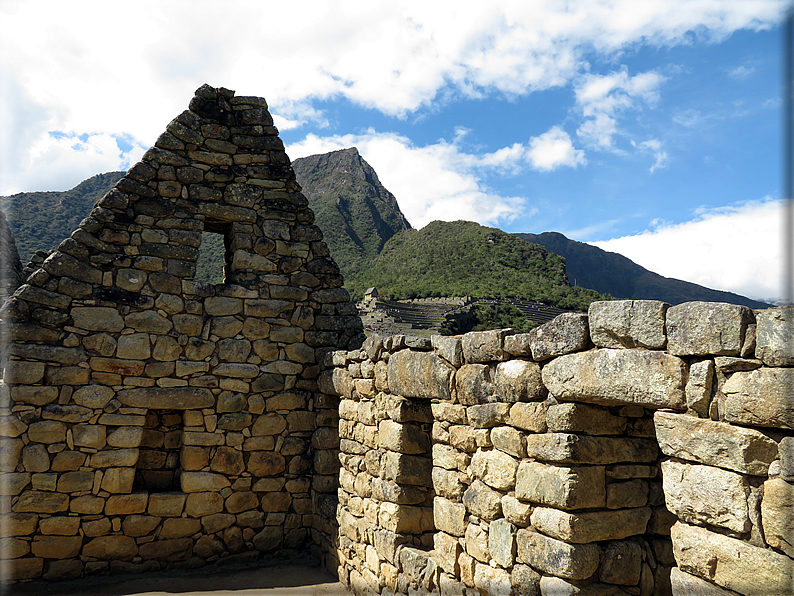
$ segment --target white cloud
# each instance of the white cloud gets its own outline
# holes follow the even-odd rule
[[[535,170],[549,171],[562,166],[576,167],[587,163],[584,152],[574,148],[570,136],[559,127],[555,126],[545,133],[530,139],[529,148],[526,155],[527,160]]]
[[[756,299],[778,299],[782,296],[783,202],[767,198],[762,201],[751,201],[741,204],[714,209],[699,209],[696,213],[697,217],[691,221],[678,224],[662,224],[652,230],[640,234],[591,243],[605,250],[621,254],[648,269],[664,276],[681,279],[716,289],[734,292]]]
[[[484,160],[478,156],[464,152],[456,141],[451,143],[444,141],[422,147],[414,146],[408,138],[392,133],[380,133],[370,130],[363,134],[322,137],[310,134],[303,141],[286,147],[291,159],[355,146],[370,165],[376,170],[383,185],[397,197],[402,211],[412,226],[419,229],[434,220],[468,220],[491,226],[510,221],[519,215],[532,215],[525,210],[525,200],[520,197],[505,197],[492,192],[476,173],[484,168],[501,169],[504,163],[516,160],[510,147],[498,157],[499,152],[486,155]]]
[[[639,143],[632,141],[632,145],[639,149],[643,153],[651,154],[655,160],[654,164],[648,169],[652,175],[656,169],[666,167],[668,156],[666,152],[662,150],[662,143],[657,139],[649,139],[649,140]]]
[[[551,0],[529,0],[473,3],[451,16],[448,4],[413,0],[385,3],[362,0],[333,3],[318,0],[276,3],[230,0],[221,11],[207,0],[108,2],[101,0],[50,1],[6,0],[0,3],[0,78],[3,82],[0,98],[14,120],[24,120],[28,134],[9,136],[2,153],[27,156],[33,141],[45,133],[58,130],[77,135],[98,131],[130,136],[150,146],[172,116],[182,110],[196,88],[205,82],[267,97],[283,128],[297,127],[306,121],[321,122],[327,117],[311,102],[341,99],[399,117],[461,97],[514,97],[570,83],[589,70],[588,56],[595,53],[606,62],[639,45],[662,46],[723,39],[738,29],[764,30],[779,20],[785,6],[784,0],[673,2],[669,0],[573,0],[564,4]],[[581,132],[585,137],[609,146],[621,94],[606,95],[618,104],[607,110],[602,103]],[[33,175],[3,159],[0,176],[4,188],[16,188]],[[623,94],[633,99],[644,95],[640,74]],[[26,167],[39,170],[46,164],[35,161]]]
[[[584,75],[576,84],[576,103],[585,120],[577,131],[577,135],[585,142],[598,149],[614,149],[614,136],[618,133],[617,117],[627,110],[637,107],[640,102],[652,105],[658,101],[659,97],[658,89],[665,79],[661,74],[652,71],[640,73],[632,77],[624,70],[605,75],[591,74]]]
[[[755,68],[753,67],[739,66],[735,68],[728,71],[727,73],[729,77],[739,80],[743,80],[747,78],[755,72]]]

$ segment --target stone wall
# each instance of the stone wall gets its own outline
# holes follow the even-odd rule
[[[1,311],[10,339],[4,385],[0,385],[0,488],[2,579],[65,579],[87,574],[255,559],[260,553],[308,548],[312,534],[323,549],[334,548],[327,537],[336,535],[334,507],[329,511],[328,496],[335,505],[338,470],[336,421],[338,399],[317,392],[318,356],[326,349],[360,345],[361,324],[292,170],[264,99],[204,86],[143,157],[93,209],[77,230],[38,266]],[[203,232],[223,235],[225,247],[225,284],[211,286],[193,282]]]
[[[525,335],[506,330],[470,333],[458,338],[368,337],[361,349],[327,354],[319,384],[323,391],[340,395],[339,578],[357,594],[513,594],[517,595],[794,594],[794,420],[792,308],[757,311],[729,304],[689,303],[673,307],[656,301],[617,301],[592,304],[588,314],[565,314]]]

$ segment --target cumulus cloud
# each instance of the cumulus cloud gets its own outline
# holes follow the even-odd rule
[[[652,175],[656,169],[666,167],[668,159],[668,153],[662,150],[662,143],[657,139],[651,139],[638,143],[632,141],[632,145],[637,148],[640,152],[652,155],[655,160],[654,164],[648,169]]]
[[[533,169],[544,171],[549,171],[562,166],[576,167],[587,163],[584,151],[575,149],[569,135],[557,125],[545,133],[530,139],[529,148],[526,154],[527,161],[532,165]]]
[[[782,253],[783,249],[783,202],[768,197],[760,201],[750,201],[740,204],[714,209],[699,209],[694,220],[677,224],[657,223],[655,227],[640,234],[591,243],[605,250],[621,254],[648,269],[664,276],[685,280],[711,288],[733,292],[761,300],[776,300],[782,297],[783,289]]]
[[[6,87],[20,91],[28,103],[13,116],[26,117],[34,141],[43,133],[58,130],[77,135],[98,131],[131,136],[150,146],[171,117],[182,109],[196,88],[205,82],[266,95],[284,130],[307,122],[322,123],[327,116],[312,103],[341,99],[399,118],[460,97],[513,97],[568,84],[590,70],[588,56],[594,52],[608,61],[640,43],[660,47],[692,42],[693,38],[720,41],[738,29],[764,30],[778,21],[786,4],[782,0],[673,2],[669,0],[620,0],[555,2],[551,0],[529,0],[471,4],[450,18],[448,5],[416,0],[388,3],[366,1],[269,3],[238,0],[230,3],[225,14],[205,0],[114,2],[91,0],[42,4],[23,0],[7,0],[0,4],[0,74]],[[584,138],[609,148],[622,97],[643,98],[641,74],[611,91],[585,101],[594,111],[581,131]],[[7,187],[16,187],[31,174],[2,163],[0,173]],[[13,137],[4,153],[28,155],[32,141],[30,134]],[[586,78],[592,91],[598,92],[598,82]]]
[[[614,145],[614,137],[618,132],[617,117],[624,112],[637,107],[641,103],[653,105],[659,98],[659,88],[665,78],[657,72],[650,71],[631,76],[624,70],[605,75],[587,74],[578,81],[575,92],[577,105],[585,119],[576,134],[585,142],[598,149],[612,149]]]
[[[381,181],[398,199],[401,209],[412,226],[420,228],[435,220],[469,220],[492,226],[510,221],[519,215],[531,215],[533,211],[527,211],[524,198],[501,196],[489,189],[479,174],[484,169],[500,169],[503,163],[514,160],[509,149],[502,156],[506,158],[501,160],[490,154],[483,160],[464,151],[457,142],[444,141],[421,147],[415,146],[408,138],[392,133],[380,133],[370,130],[363,134],[322,137],[310,134],[301,142],[287,146],[288,155],[293,159],[355,146],[370,165],[376,170]]]

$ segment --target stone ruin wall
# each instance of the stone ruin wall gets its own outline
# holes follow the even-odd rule
[[[338,575],[356,594],[531,595],[784,595],[794,591],[794,308],[753,311],[741,306],[695,302],[672,307],[652,300],[592,303],[588,314],[566,314],[524,335],[505,330],[470,333],[458,338],[368,337],[361,349],[326,354],[321,390],[340,395],[340,461]]]
[[[338,468],[336,423],[338,398],[317,392],[318,358],[326,349],[360,345],[361,323],[293,173],[264,99],[203,86],[154,146],[96,206],[76,231],[38,267],[2,310],[9,362],[0,389],[0,575],[4,580],[67,579],[89,574],[255,560],[261,552],[305,550],[312,541],[328,552],[333,546]],[[192,281],[203,232],[223,234],[226,251],[225,284],[211,286]]]

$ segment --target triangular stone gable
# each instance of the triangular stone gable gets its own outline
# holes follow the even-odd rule
[[[74,562],[66,573],[47,548],[18,545],[26,553],[16,559],[15,578],[79,575],[87,570],[84,560],[153,560],[162,563],[196,557],[209,562],[223,553],[300,547],[308,539],[312,516],[312,482],[331,496],[335,493],[336,454],[334,441],[312,440],[316,429],[334,423],[337,403],[317,391],[320,349],[353,348],[362,340],[362,326],[293,172],[264,99],[205,86],[198,89],[187,110],[175,118],[156,142],[8,301],[2,313],[10,341],[0,404],[5,440],[3,512],[38,522],[48,517],[90,513],[108,521],[108,528],[90,538],[83,533],[66,534],[62,546]],[[203,231],[224,235],[225,283],[213,286],[193,281]],[[130,514],[188,519],[180,531],[160,519],[150,527],[115,528]],[[223,529],[201,524],[205,515],[225,514]],[[32,531],[34,546],[40,531]]]

